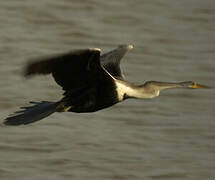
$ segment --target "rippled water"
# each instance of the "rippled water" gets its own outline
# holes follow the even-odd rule
[[[36,77],[26,81],[21,75],[25,63],[31,58],[80,48],[99,47],[105,52],[114,48],[120,44],[133,44],[135,48],[125,57],[122,66],[128,80],[141,83],[146,80],[173,81],[193,80],[208,85],[215,86],[215,0],[184,0],[176,1],[168,0],[164,1],[160,0],[149,1],[143,0],[122,1],[116,0],[90,0],[76,1],[65,0],[61,1],[53,0],[12,0],[14,1],[0,1],[0,106],[1,112],[0,116],[2,120],[19,107],[25,105],[30,101],[51,100],[58,100],[61,96],[62,91],[54,82],[51,77]],[[158,98],[151,100],[129,100],[99,112],[88,114],[79,114],[71,113],[55,114],[44,120],[31,125],[18,127],[0,127],[0,179],[45,179],[91,179],[95,180],[108,179],[124,180],[139,179],[215,179],[215,112],[214,89],[210,90],[170,90],[163,93]]]

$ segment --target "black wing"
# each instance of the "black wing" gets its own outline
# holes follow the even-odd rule
[[[113,76],[122,79],[124,78],[120,68],[120,62],[121,60],[127,52],[133,48],[133,46],[131,45],[120,45],[119,47],[109,52],[102,55],[101,58],[101,62],[102,66]]]
[[[70,52],[66,54],[58,55],[54,57],[47,58],[38,60],[27,65],[25,75],[28,76],[36,74],[52,74],[55,80],[59,85],[63,87],[64,90],[72,90],[84,88],[94,83],[98,77],[105,76],[111,78],[111,76],[104,70],[100,64],[100,49],[94,48],[95,49],[78,50]]]

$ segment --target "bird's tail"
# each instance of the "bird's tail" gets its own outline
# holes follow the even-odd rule
[[[13,126],[20,125],[24,125],[32,123],[40,120],[54,113],[55,112],[60,111],[62,110],[59,110],[60,105],[59,102],[53,102],[43,101],[41,102],[30,102],[30,103],[35,105],[28,107],[22,107],[20,108],[24,110],[18,111],[16,112],[4,120],[4,124],[7,125],[15,125]]]

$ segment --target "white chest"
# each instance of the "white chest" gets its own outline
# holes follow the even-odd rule
[[[119,101],[123,101],[125,95],[129,95],[128,96],[135,94],[135,93],[134,89],[133,89],[125,84],[120,82],[116,82],[116,87],[118,88],[116,88]]]

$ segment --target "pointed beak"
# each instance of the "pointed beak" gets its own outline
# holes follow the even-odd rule
[[[206,89],[210,89],[211,87],[203,85],[202,85],[195,83],[194,83],[192,87],[193,88],[195,89],[199,88]]]

